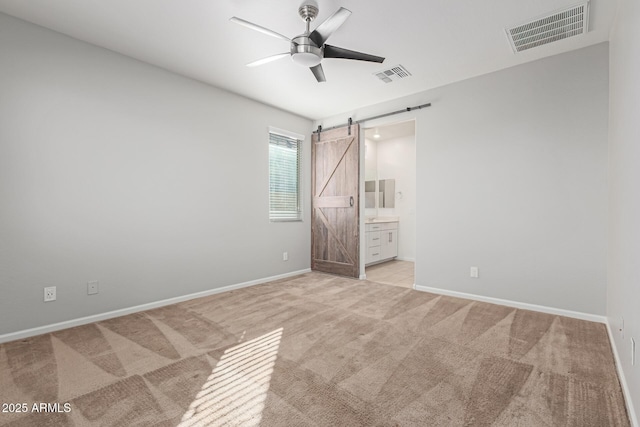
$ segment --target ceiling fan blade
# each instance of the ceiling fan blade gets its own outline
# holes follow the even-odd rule
[[[351,15],[351,11],[342,7],[323,22],[309,35],[310,39],[319,47],[323,45],[326,41],[346,20]]]
[[[245,64],[249,67],[253,67],[257,66],[277,60],[286,56],[291,56],[290,52],[285,52],[287,53],[282,53],[274,55],[257,60],[247,64]]]
[[[377,56],[355,51],[329,45],[324,45],[324,58],[337,58],[366,61],[381,63],[385,60],[385,58]]]
[[[269,35],[273,37],[282,39],[288,42],[291,42],[291,39],[281,34],[266,28],[250,22],[236,17],[231,17],[230,21],[246,27],[265,34]]]
[[[321,64],[319,64],[313,67],[310,67],[310,69],[319,83],[321,82],[325,82],[326,81],[323,69]]]

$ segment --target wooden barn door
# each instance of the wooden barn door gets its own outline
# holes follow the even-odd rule
[[[352,126],[314,133],[312,137],[312,231],[311,266],[313,270],[359,278],[359,125]]]

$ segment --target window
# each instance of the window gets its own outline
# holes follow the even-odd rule
[[[269,216],[271,221],[302,221],[300,178],[301,152],[303,136],[270,128],[269,135]]]

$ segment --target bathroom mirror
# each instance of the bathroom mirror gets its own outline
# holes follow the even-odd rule
[[[365,208],[369,209],[371,208],[375,208],[375,200],[376,184],[375,180],[371,180],[369,181],[365,181]]]
[[[379,186],[379,208],[395,208],[395,179],[385,179],[383,180],[379,180],[378,184]]]

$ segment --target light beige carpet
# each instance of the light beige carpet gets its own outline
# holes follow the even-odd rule
[[[21,426],[157,426],[247,425],[254,426],[629,426],[605,327],[600,324],[427,293],[380,284],[313,273],[0,345],[0,403],[27,404],[27,413],[0,413],[0,425]],[[56,412],[33,412],[33,402],[61,404],[47,408]]]

